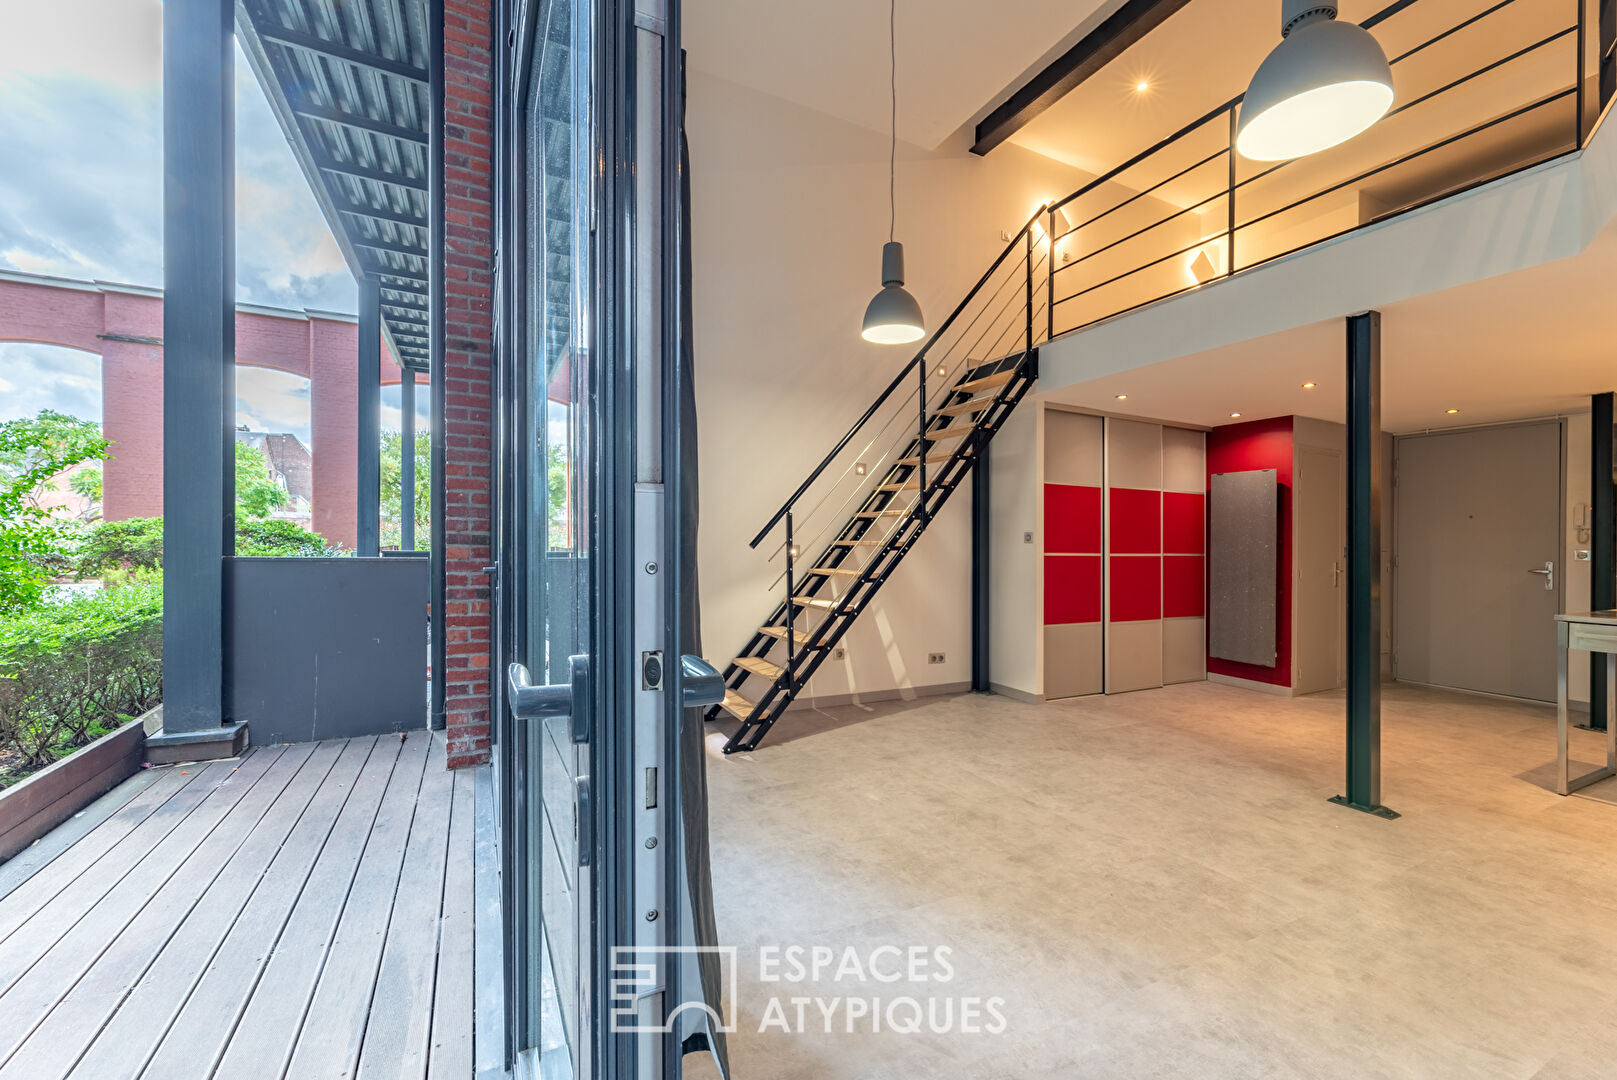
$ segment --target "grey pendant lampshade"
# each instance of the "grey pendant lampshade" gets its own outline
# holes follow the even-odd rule
[[[924,335],[924,321],[919,304],[904,287],[903,245],[892,241],[884,245],[882,261],[882,288],[869,303],[864,317],[862,336],[868,341],[881,344],[901,344],[916,341]]]
[[[1282,0],[1282,41],[1259,66],[1241,103],[1235,146],[1243,157],[1274,162],[1305,156],[1346,141],[1368,129],[1385,115],[1394,98],[1391,70],[1383,50],[1370,32],[1355,24],[1336,21],[1337,5],[1316,0]]]

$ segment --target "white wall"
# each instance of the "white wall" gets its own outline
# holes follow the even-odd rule
[[[691,69],[687,121],[691,154],[694,334],[702,509],[699,549],[704,652],[717,664],[730,659],[784,595],[768,557],[774,538],[753,552],[746,544],[911,356],[906,348],[868,345],[857,334],[864,307],[879,286],[880,256],[888,225],[886,136]],[[932,152],[899,144],[897,238],[905,243],[910,285],[933,327],[942,320],[1005,246],[1001,233],[1017,231],[1041,202],[1078,187],[1078,172],[1012,145],[980,159],[961,150]],[[828,661],[809,686],[811,695],[868,694],[969,682],[969,484],[955,496],[845,640],[846,661]],[[943,665],[926,663],[934,651],[947,655]]]

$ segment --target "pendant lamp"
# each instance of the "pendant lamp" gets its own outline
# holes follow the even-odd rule
[[[903,344],[918,340],[925,335],[924,321],[919,303],[904,287],[904,261],[902,244],[893,239],[896,209],[896,0],[890,0],[890,68],[891,110],[889,185],[890,203],[890,223],[889,240],[882,249],[882,288],[869,303],[864,317],[862,335],[865,340],[880,344]]]
[[[1386,114],[1394,98],[1392,75],[1384,52],[1370,32],[1353,23],[1338,22],[1335,0],[1282,0],[1282,40],[1259,66],[1241,103],[1235,146],[1242,156],[1259,161],[1282,161],[1309,155],[1339,144],[1367,130]]]

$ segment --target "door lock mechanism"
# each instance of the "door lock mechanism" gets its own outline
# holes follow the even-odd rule
[[[1542,569],[1538,568],[1528,569],[1528,573],[1540,575],[1544,575],[1544,587],[1546,591],[1553,591],[1555,586],[1554,583],[1554,565],[1553,561],[1546,561]]]

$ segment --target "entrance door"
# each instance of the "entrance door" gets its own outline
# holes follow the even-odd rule
[[[1297,447],[1294,482],[1296,543],[1294,566],[1296,594],[1294,640],[1294,693],[1305,694],[1342,686],[1344,609],[1345,537],[1343,526],[1344,506],[1341,453],[1311,446]]]
[[[1397,679],[1547,702],[1556,698],[1556,661],[1553,617],[1561,608],[1561,426],[1548,422],[1399,438],[1396,451],[1396,525],[1394,617],[1394,671]]]

